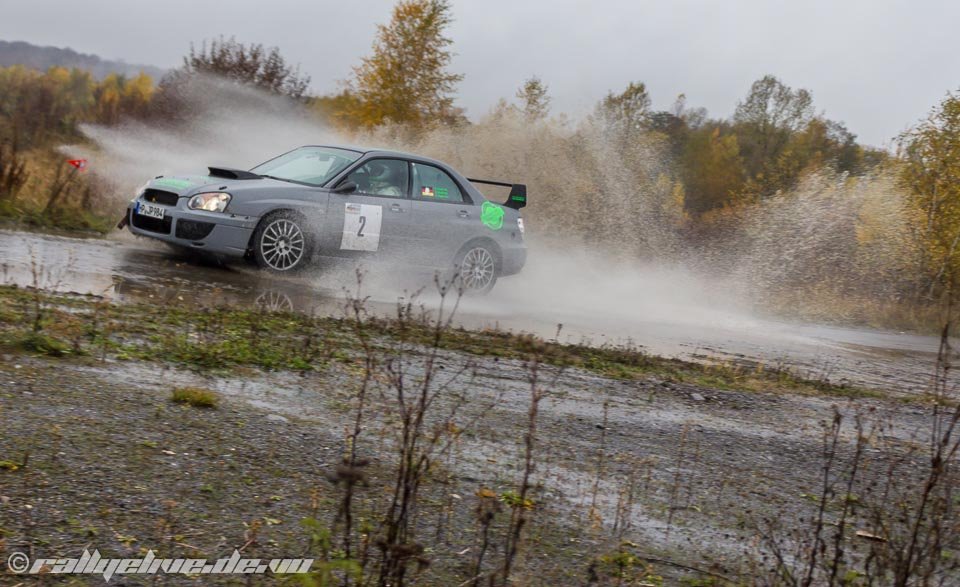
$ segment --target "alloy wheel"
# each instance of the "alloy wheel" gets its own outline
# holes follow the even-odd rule
[[[280,218],[273,221],[263,230],[260,245],[260,252],[265,263],[271,268],[277,271],[284,271],[294,268],[300,263],[305,251],[305,238],[299,225],[294,221],[284,218]]]
[[[495,276],[495,262],[493,256],[486,248],[481,247],[477,247],[468,251],[462,261],[459,275],[464,289],[476,291],[481,291],[490,286]]]

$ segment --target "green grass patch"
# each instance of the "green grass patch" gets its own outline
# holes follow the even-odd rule
[[[188,405],[200,408],[217,408],[220,398],[217,393],[206,389],[194,387],[183,387],[173,389],[171,400],[175,403]]]
[[[0,460],[0,470],[11,471],[17,471],[21,465],[12,461],[6,460]]]
[[[61,357],[71,353],[71,346],[67,343],[53,336],[40,332],[29,331],[14,338],[14,346],[25,351],[55,357]]]
[[[676,383],[684,383],[726,390],[755,391],[784,391],[843,397],[883,397],[882,392],[818,380],[808,379],[783,368],[773,368],[760,364],[739,364],[695,362],[652,355],[633,345],[614,345],[594,346],[546,341],[529,334],[517,334],[501,331],[470,331],[462,329],[450,329],[440,334],[439,347],[481,356],[492,356],[526,361],[535,356],[543,363],[555,366],[580,368],[611,379],[634,380],[653,377]],[[379,335],[390,338],[399,338],[420,344],[429,345],[435,340],[436,331],[425,324],[402,324],[389,320],[373,320],[370,327]]]

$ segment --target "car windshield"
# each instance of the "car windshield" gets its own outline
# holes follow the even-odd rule
[[[359,158],[362,154],[354,151],[329,147],[302,147],[280,156],[255,167],[251,171],[262,176],[316,186],[320,186],[324,184],[347,166]]]

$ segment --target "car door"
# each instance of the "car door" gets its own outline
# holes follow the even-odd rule
[[[437,166],[418,162],[411,162],[411,179],[412,217],[411,228],[412,238],[418,243],[412,256],[413,262],[438,267],[444,267],[450,264],[459,248],[477,233],[480,226],[479,210],[470,200],[469,196],[447,172]]]
[[[377,158],[364,161],[338,182],[330,196],[326,228],[321,244],[321,254],[343,257],[362,257],[377,254],[400,254],[407,249],[410,239],[409,231],[411,212],[411,203],[409,197],[409,169],[407,161],[400,159]],[[346,194],[339,194],[335,191],[337,187],[351,181],[357,185],[356,191]]]

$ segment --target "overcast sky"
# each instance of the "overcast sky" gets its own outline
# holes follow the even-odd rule
[[[960,88],[960,2],[869,0],[727,0],[711,2],[703,0],[453,0],[454,70],[467,76],[459,88],[459,102],[472,118],[484,114],[499,97],[511,97],[524,78],[536,73],[549,85],[555,111],[582,116],[609,90],[621,90],[631,79],[646,82],[656,108],[668,108],[679,93],[686,93],[689,105],[706,107],[712,116],[729,116],[754,79],[771,72],[791,86],[812,90],[817,108],[831,118],[842,121],[865,143],[880,146],[926,114],[948,91]],[[279,47],[284,55],[312,77],[314,92],[333,91],[371,46],[376,24],[388,22],[393,0],[159,0],[0,0],[0,39],[66,47],[107,58],[168,67],[176,66],[192,42],[223,35]]]

